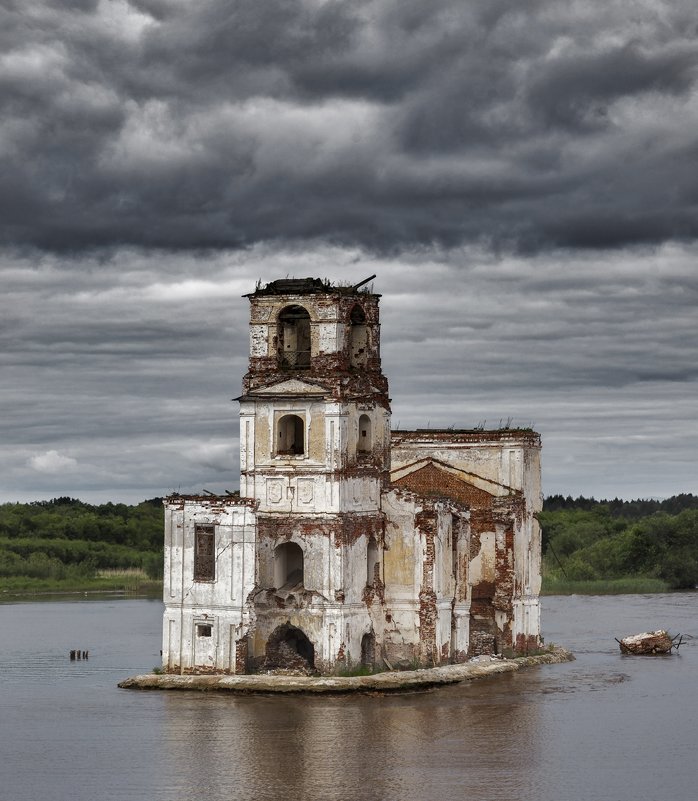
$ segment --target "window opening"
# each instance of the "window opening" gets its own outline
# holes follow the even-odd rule
[[[290,414],[284,416],[279,419],[277,453],[280,455],[303,455],[305,452],[305,422],[303,418],[297,415]]]
[[[379,560],[378,547],[376,541],[373,537],[368,538],[367,551],[367,585],[373,585],[375,579],[379,578]]]
[[[370,453],[372,448],[372,426],[370,417],[366,414],[362,414],[359,419],[359,432],[357,449],[360,454]]]
[[[215,581],[215,535],[213,526],[195,526],[195,533],[194,566],[194,581]]]
[[[350,315],[350,363],[353,368],[362,368],[366,366],[368,354],[368,329],[365,314],[360,305],[356,304],[353,308]]]
[[[310,365],[311,346],[310,329],[310,316],[306,309],[298,305],[294,305],[284,308],[279,315],[279,360],[282,367],[293,369],[308,369]]]
[[[212,637],[212,625],[208,624],[197,624],[197,636],[202,637]]]
[[[290,589],[298,585],[303,585],[304,575],[304,565],[303,552],[301,548],[298,544],[291,542],[287,542],[277,547],[274,552],[274,581],[276,589],[281,589],[285,588]]]

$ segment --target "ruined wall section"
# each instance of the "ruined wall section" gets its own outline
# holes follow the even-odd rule
[[[392,475],[405,475],[397,483],[425,493],[441,492],[470,506],[473,537],[470,577],[471,587],[471,653],[514,650],[525,653],[540,646],[540,630],[541,536],[536,514],[542,507],[540,475],[540,437],[536,432],[504,430],[459,432],[449,431],[392,432]],[[430,459],[472,475],[474,484],[479,476],[492,483],[489,495],[430,463]],[[409,474],[409,465],[414,465],[418,468]]]
[[[466,649],[471,655],[498,652],[512,647],[511,606],[515,580],[514,576],[513,531],[517,510],[523,505],[520,493],[499,498],[465,481],[462,472],[446,469],[444,464],[427,462],[423,467],[419,467],[395,480],[393,484],[432,499],[451,499],[470,509],[470,526],[468,580],[467,596],[459,611],[470,614],[469,631],[472,639]]]
[[[254,587],[256,526],[254,504],[237,498],[203,496],[171,496],[165,500],[165,552],[163,594],[164,605],[162,656],[163,668],[170,672],[244,672],[244,656],[247,634],[252,621],[248,598]],[[209,533],[213,536],[211,552],[204,567],[212,572],[206,579],[196,579],[197,564],[196,543],[197,530]]]
[[[313,645],[315,656],[315,668],[323,671],[332,669],[338,662],[357,664],[361,661],[361,638],[372,631],[365,595],[368,584],[368,542],[382,543],[384,524],[383,515],[375,514],[258,516],[257,581],[253,597],[256,617],[250,652],[253,665],[258,667],[263,664],[269,639],[280,626],[289,625],[301,629]],[[288,542],[300,547],[303,557],[302,577],[287,584],[280,580],[277,566],[279,551]]]
[[[376,630],[382,629],[382,654],[390,665],[401,667],[417,664],[432,665],[464,660],[468,647],[468,611],[467,590],[469,531],[467,510],[452,503],[426,498],[402,489],[394,488],[383,495],[383,507],[386,517],[383,557],[383,591],[381,607],[371,610]]]

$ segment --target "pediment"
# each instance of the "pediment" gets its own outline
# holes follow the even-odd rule
[[[291,378],[251,390],[248,394],[252,396],[322,396],[328,393],[324,387],[295,378]]]
[[[434,468],[456,479],[472,486],[479,490],[484,492],[493,497],[503,497],[515,494],[521,494],[516,489],[471,472],[460,469],[436,459],[428,457],[395,469],[391,471],[391,482],[398,482],[412,474],[427,468]]]

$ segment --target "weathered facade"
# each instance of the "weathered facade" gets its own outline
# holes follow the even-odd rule
[[[540,534],[535,514],[541,507],[540,437],[532,431],[391,431],[389,388],[380,363],[379,296],[360,287],[334,287],[317,279],[275,281],[250,293],[250,360],[240,399],[240,496],[173,496],[166,499],[163,665],[169,672],[239,672],[290,667],[328,672],[347,665],[428,666],[463,660],[475,654],[513,651],[526,652],[539,645]]]

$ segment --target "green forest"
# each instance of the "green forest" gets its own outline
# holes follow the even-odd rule
[[[145,591],[159,589],[162,575],[163,510],[162,499],[154,498],[133,506],[111,503],[91,505],[66,496],[47,501],[39,501],[26,504],[10,503],[0,505],[0,593],[84,590],[108,590]]]
[[[557,495],[547,498],[538,517],[542,526],[544,594],[574,593],[651,592],[695,587],[698,583],[698,496],[683,494],[664,500],[606,501]],[[162,577],[163,507],[161,498],[154,498],[133,506],[111,503],[92,505],[66,497],[26,504],[11,503],[0,505],[0,593],[103,590],[158,591]]]
[[[665,500],[601,501],[579,497],[575,499],[558,495],[547,498],[542,511],[538,515],[542,530],[543,554],[543,591],[548,594],[581,593],[646,592],[692,588],[698,586],[698,495],[681,494]]]

